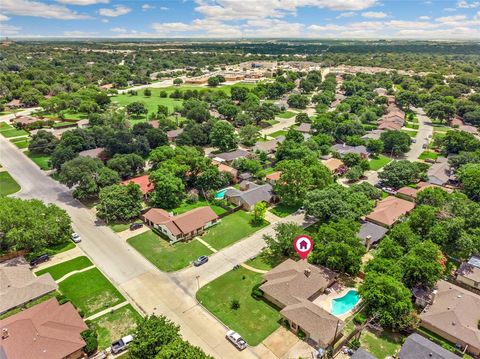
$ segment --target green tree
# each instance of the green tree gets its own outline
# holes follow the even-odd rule
[[[254,225],[258,225],[262,224],[265,218],[267,207],[266,203],[262,201],[262,202],[257,202],[252,213],[252,218],[251,220]]]
[[[444,101],[434,101],[430,103],[425,107],[427,116],[433,119],[438,119],[442,121],[447,121],[451,119],[456,114],[456,110],[454,105]]]
[[[310,102],[309,98],[307,96],[298,94],[292,94],[294,95],[290,95],[287,101],[288,105],[291,107],[301,109],[305,109],[306,107]]]
[[[271,258],[273,263],[277,263],[285,257],[290,258],[298,258],[295,250],[293,246],[293,242],[295,238],[303,233],[303,229],[295,223],[291,222],[286,222],[275,225],[275,235],[264,235],[264,239],[268,248],[267,252],[267,256]]]
[[[457,177],[462,186],[463,190],[467,196],[471,199],[475,201],[480,201],[480,164],[469,163],[463,166],[459,169],[457,173]]]
[[[210,136],[210,140],[212,145],[216,147],[225,152],[233,150],[237,148],[237,144],[238,140],[235,131],[234,127],[229,123],[224,121],[217,121],[214,125],[211,131]]]
[[[119,182],[120,180],[118,173],[104,166],[102,162],[98,159],[94,159],[89,157],[78,157],[63,164],[61,168],[59,179],[61,183],[66,185],[70,188],[74,187],[73,196],[78,199],[85,199],[97,197],[101,188],[112,185]]]
[[[260,136],[260,134],[259,127],[255,125],[251,124],[247,124],[240,129],[239,135],[240,141],[243,145],[248,146],[254,146]]]
[[[180,358],[187,359],[213,359],[213,357],[207,355],[198,347],[192,345],[186,341],[178,338],[163,346],[161,348],[155,359],[176,359]]]
[[[33,154],[41,154],[48,155],[52,154],[56,147],[59,141],[57,139],[53,134],[44,130],[40,130],[35,134],[32,137],[28,147],[29,151]]]
[[[154,206],[166,209],[172,209],[179,206],[185,196],[185,186],[181,179],[170,172],[163,169],[159,169],[151,173],[149,178],[155,187],[150,196],[150,203]]]
[[[419,167],[417,163],[412,162],[405,160],[400,160],[398,161],[393,161],[386,165],[383,171],[379,173],[379,177],[381,180],[383,185],[395,188],[403,187],[413,183],[420,178],[421,172]]]
[[[231,89],[231,99],[234,101],[238,101],[242,102],[246,100],[249,92],[247,88],[238,86],[233,86]]]
[[[208,78],[208,85],[212,87],[215,87],[219,85],[220,83],[220,82],[217,76],[213,76],[213,77]]]
[[[222,104],[218,109],[218,112],[226,118],[226,119],[231,120],[239,113],[239,107],[236,106],[230,103],[224,103],[226,104]]]
[[[431,288],[440,278],[443,272],[443,268],[440,263],[441,253],[436,245],[430,241],[426,241],[416,245],[401,259],[400,263],[403,273],[403,281],[408,288],[413,288],[415,285],[420,284]]]
[[[169,114],[169,110],[168,106],[160,104],[160,105],[157,106],[157,115],[161,115],[168,116]]]
[[[435,187],[429,187],[424,189],[423,189],[417,193],[416,201],[418,205],[426,205],[434,207],[439,208],[444,206],[448,197],[448,193],[444,189]]]
[[[91,355],[95,353],[97,351],[98,345],[98,333],[95,325],[91,323],[88,323],[88,325],[89,329],[85,330],[81,334],[82,339],[84,340],[86,344],[84,350],[87,355]]]
[[[99,203],[97,206],[97,216],[107,221],[121,221],[126,222],[134,218],[138,217],[141,213],[143,199],[143,195],[138,184],[130,183],[127,185],[113,185],[101,189],[99,195]]]
[[[159,316],[151,315],[143,319],[137,326],[133,336],[133,340],[129,346],[129,357],[133,359],[149,359],[154,358],[161,351],[163,347],[176,340],[179,339],[179,326],[169,320],[164,316]]]
[[[443,151],[449,154],[457,154],[464,151],[472,152],[480,148],[480,141],[476,139],[474,135],[467,132],[461,131],[448,131],[444,138],[442,140],[443,147]]]
[[[380,154],[384,152],[384,144],[382,140],[378,139],[369,139],[366,146],[367,150],[376,155]]]
[[[183,82],[184,81],[180,78],[176,78],[173,80],[173,84],[177,86],[181,85]]]
[[[133,116],[135,117],[139,117],[142,115],[147,114],[148,111],[145,104],[143,102],[137,101],[135,102],[130,103],[126,106],[126,110],[128,114]]]
[[[130,154],[117,154],[107,162],[107,167],[115,171],[119,174],[121,178],[125,179],[131,177],[133,177],[143,172],[145,164],[144,158],[136,154],[132,153]]]
[[[363,169],[359,166],[354,166],[350,168],[346,174],[346,178],[351,182],[353,182],[357,181],[362,177],[364,172]]]
[[[411,143],[411,139],[409,135],[401,131],[386,131],[381,134],[380,138],[384,145],[384,151],[393,155],[400,155],[405,153],[409,151]]]
[[[144,91],[144,96],[146,97],[150,97],[152,94],[152,92],[150,88],[146,88]]]

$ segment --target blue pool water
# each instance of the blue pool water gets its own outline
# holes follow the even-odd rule
[[[332,308],[331,313],[334,315],[341,315],[346,313],[354,308],[360,300],[360,296],[356,290],[349,290],[343,297],[337,298],[332,301]]]
[[[219,191],[215,194],[214,198],[215,196],[215,199],[224,199],[224,195],[227,190],[228,189],[224,189]]]

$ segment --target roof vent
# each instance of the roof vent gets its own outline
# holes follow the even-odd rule
[[[454,322],[453,320],[452,325],[455,326],[456,324],[455,320]]]
[[[311,270],[307,268],[307,269],[304,270],[304,273],[306,277],[309,277],[311,273]]]

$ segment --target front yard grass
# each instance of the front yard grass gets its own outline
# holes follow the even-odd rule
[[[140,314],[129,304],[118,309],[111,313],[108,313],[91,321],[96,325],[98,334],[99,349],[102,350],[108,348],[113,341],[117,340],[126,335],[132,334],[137,324],[142,318]]]
[[[51,169],[50,160],[50,156],[43,155],[39,154],[33,154],[26,150],[25,154],[35,163],[43,170],[47,170]]]
[[[360,338],[361,347],[367,350],[377,358],[381,358],[392,357],[399,351],[401,346],[403,342],[403,337],[398,334],[396,334],[386,331],[383,332],[378,336],[368,330],[364,330]]]
[[[43,269],[34,273],[39,276],[45,273],[50,273],[54,280],[57,280],[61,278],[65,275],[73,271],[78,270],[89,267],[93,265],[91,261],[85,256],[81,256]]]
[[[424,160],[428,159],[435,160],[437,159],[439,155],[435,152],[427,151],[425,151],[421,153],[419,157],[420,160]]]
[[[7,138],[18,137],[23,136],[27,136],[28,134],[29,133],[25,131],[20,129],[13,128],[11,129],[4,129],[0,130],[0,134]]]
[[[370,166],[370,169],[375,171],[378,170],[383,167],[387,164],[392,161],[392,159],[384,155],[381,154],[376,157],[377,158],[372,157],[369,162]]]
[[[0,172],[0,197],[9,195],[18,192],[21,188],[19,184],[13,179],[9,173],[4,171],[5,172]]]
[[[27,148],[29,144],[29,139],[26,137],[21,137],[19,138],[15,138],[9,141],[12,142],[17,148],[22,149]]]
[[[214,248],[218,250],[228,246],[245,237],[253,233],[269,224],[266,220],[262,225],[254,226],[251,223],[251,215],[244,211],[240,210],[221,219],[220,223],[208,229],[206,233],[202,237],[202,239],[209,243]]]
[[[245,264],[254,268],[267,271],[271,270],[275,265],[273,265],[266,260],[265,256],[261,253],[258,255],[253,259],[251,259],[245,262]]]
[[[262,282],[262,275],[241,267],[238,269],[230,271],[204,286],[198,291],[196,296],[200,303],[204,306],[229,328],[239,333],[246,341],[249,345],[254,346],[258,345],[267,337],[278,328],[281,317],[278,310],[270,304],[262,300],[256,300],[251,295],[252,288],[257,284]],[[237,310],[231,309],[231,303],[234,299],[239,301],[240,306]]]
[[[225,213],[226,211],[225,209],[219,206],[213,204],[209,204],[206,199],[200,198],[197,202],[193,203],[188,203],[185,201],[178,207],[173,210],[172,212],[176,215],[178,215],[189,211],[193,209],[201,207],[210,206],[213,211],[218,215]]]
[[[279,217],[282,218],[286,217],[291,214],[298,210],[298,206],[289,206],[285,204],[281,203],[279,203],[274,207],[270,209],[270,212]]]
[[[287,136],[285,135],[289,132],[285,130],[278,130],[280,131],[276,131],[268,135],[269,136],[275,138],[276,138],[280,136]]]
[[[296,115],[296,113],[291,111],[287,111],[280,113],[275,116],[278,117],[279,117],[283,119],[288,119]]]
[[[167,240],[162,238],[151,230],[150,231],[142,233],[127,240],[127,242],[158,268],[163,271],[170,272],[184,268],[201,255],[208,255],[212,253],[207,247],[195,239],[188,242],[180,242],[170,245]]]
[[[84,272],[75,274],[71,276],[59,283],[59,288],[62,293],[70,299],[72,303],[84,313],[85,318],[108,308],[124,302],[125,298],[120,293],[97,268],[93,268]]]
[[[415,138],[417,134],[418,131],[412,130],[400,130],[403,132],[408,134],[411,138]]]

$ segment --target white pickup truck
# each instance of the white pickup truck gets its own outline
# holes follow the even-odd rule
[[[111,351],[114,355],[115,354],[119,353],[127,349],[128,345],[132,340],[133,342],[133,337],[132,335],[128,335],[116,341],[111,344]]]
[[[226,334],[227,339],[231,342],[240,350],[242,350],[246,348],[247,346],[247,344],[239,334],[232,330],[229,330]]]

